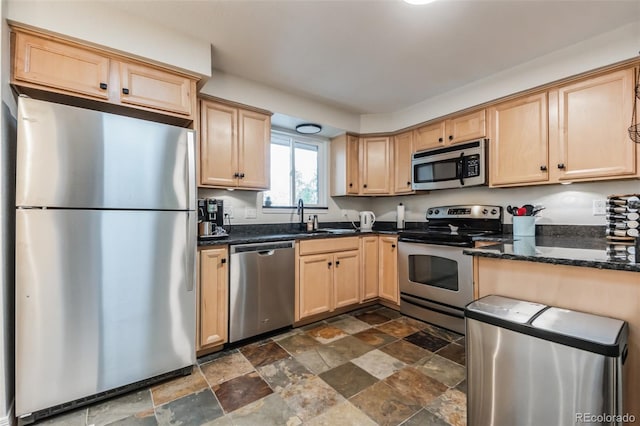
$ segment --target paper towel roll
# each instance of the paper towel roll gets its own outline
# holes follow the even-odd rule
[[[405,225],[405,207],[401,202],[397,207],[397,229],[404,229]]]

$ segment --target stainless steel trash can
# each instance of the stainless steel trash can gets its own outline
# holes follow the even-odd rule
[[[623,367],[627,352],[628,324],[620,320],[493,295],[471,302],[465,309],[468,400],[467,421],[469,426],[507,425],[518,426],[601,424],[623,424],[622,399]]]

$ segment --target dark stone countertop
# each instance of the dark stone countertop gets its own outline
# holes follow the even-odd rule
[[[385,223],[381,223],[380,226],[374,228],[372,232],[329,233],[319,233],[300,231],[297,224],[276,224],[254,225],[236,225],[232,226],[227,237],[203,240],[198,240],[198,247],[204,247],[222,245],[247,244],[252,243],[309,239],[332,238],[337,238],[353,236],[386,234],[391,235],[396,235],[397,231],[393,229]],[[335,222],[337,223],[322,223],[320,228],[341,229],[353,229],[350,223]]]
[[[631,246],[609,241],[605,237],[541,235],[534,237],[516,237],[510,234],[506,235],[476,239],[480,241],[495,241],[495,244],[477,248],[464,249],[465,254],[475,256],[555,264],[628,271],[640,272],[640,262],[636,262],[634,255],[624,251]],[[610,251],[614,251],[624,257],[614,258]]]

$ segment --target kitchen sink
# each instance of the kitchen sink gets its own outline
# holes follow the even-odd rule
[[[354,233],[357,231],[354,229],[334,228],[320,228],[312,232],[314,233],[318,233],[337,234],[349,234]]]

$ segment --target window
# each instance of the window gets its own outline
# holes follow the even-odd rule
[[[298,199],[302,199],[306,207],[327,208],[326,183],[326,141],[319,138],[305,137],[274,130],[271,136],[271,189],[264,192],[263,207],[284,208],[296,207]]]

